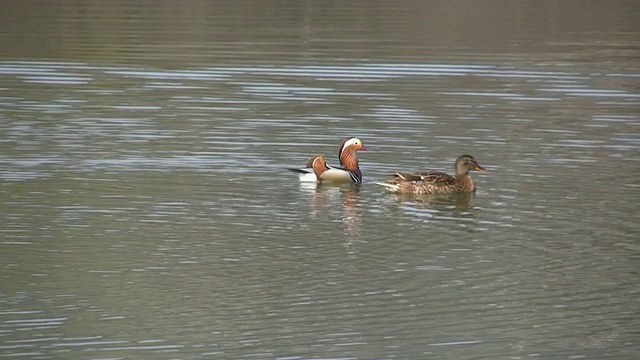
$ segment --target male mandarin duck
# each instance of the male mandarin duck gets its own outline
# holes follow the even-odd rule
[[[360,184],[362,181],[362,174],[360,170],[356,153],[358,151],[368,151],[360,139],[353,137],[347,137],[342,142],[340,146],[338,155],[340,162],[340,167],[334,167],[327,164],[323,155],[315,155],[308,160],[306,167],[301,169],[289,168],[289,170],[300,173],[300,181],[311,181],[315,182],[340,184],[341,183],[349,183]]]
[[[376,182],[376,184],[382,185],[391,193],[418,195],[433,194],[447,194],[471,192],[475,191],[476,187],[472,179],[468,174],[472,170],[483,172],[487,171],[478,164],[474,157],[470,155],[461,155],[457,159],[454,165],[455,176],[442,172],[431,171],[414,173],[403,173],[399,172],[393,177],[383,182]]]

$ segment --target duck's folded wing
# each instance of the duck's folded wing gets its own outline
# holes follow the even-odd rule
[[[431,184],[435,186],[450,186],[456,184],[456,178],[444,172],[430,171],[426,171],[415,174],[420,177],[420,181]]]
[[[395,180],[400,181],[414,181],[414,182],[423,180],[422,179],[422,177],[418,174],[411,173],[397,172],[394,176]]]
[[[286,169],[301,174],[314,173],[313,166],[314,161],[317,157],[322,156],[324,156],[322,154],[318,154],[309,158],[304,168],[288,168]]]

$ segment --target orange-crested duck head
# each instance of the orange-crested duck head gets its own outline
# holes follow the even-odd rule
[[[349,161],[354,162],[357,167],[356,151],[367,151],[367,149],[359,138],[355,137],[348,137],[342,140],[339,150],[338,157],[340,161],[341,166],[348,168],[349,165],[355,165],[353,164],[349,164]]]
[[[360,183],[362,180],[362,175],[356,154],[357,151],[367,151],[367,149],[359,138],[355,137],[346,137],[341,143],[338,155],[341,167],[353,173],[356,183]]]

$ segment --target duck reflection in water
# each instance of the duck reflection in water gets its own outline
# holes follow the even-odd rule
[[[342,212],[341,220],[345,233],[350,236],[345,237],[351,239],[360,235],[362,224],[362,217],[361,210],[357,205],[360,188],[356,186],[343,185],[339,186],[312,182],[300,182],[300,187],[301,191],[308,193],[312,196],[312,209],[310,213],[311,217],[316,217],[320,215],[324,209],[330,208],[336,204],[341,204]]]
[[[464,192],[466,193],[442,194],[418,195],[406,194],[389,194],[389,196],[394,198],[401,202],[406,202],[408,201],[423,206],[448,207],[460,211],[470,210],[473,206],[473,201],[475,197],[475,192]]]

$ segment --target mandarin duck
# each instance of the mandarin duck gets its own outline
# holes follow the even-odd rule
[[[360,139],[353,137],[347,137],[342,142],[339,149],[338,155],[340,162],[340,167],[334,167],[327,164],[323,155],[316,155],[310,158],[307,163],[305,168],[300,169],[294,168],[287,169],[299,173],[300,177],[300,181],[309,182],[331,183],[336,184],[347,183],[360,184],[362,181],[362,174],[359,165],[356,153],[358,151],[368,151]]]

